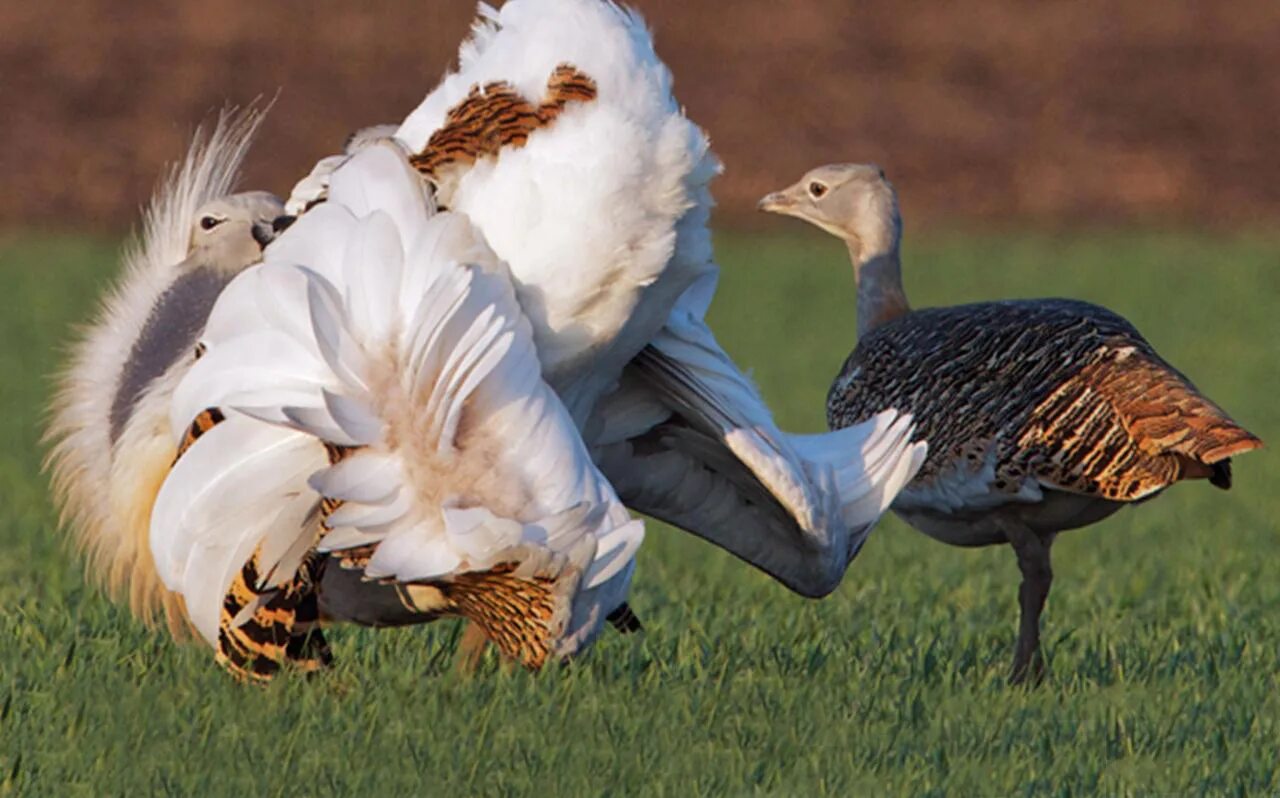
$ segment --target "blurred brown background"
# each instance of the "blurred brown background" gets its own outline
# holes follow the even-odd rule
[[[717,186],[724,223],[751,224],[754,199],[823,161],[872,159],[885,165],[903,193],[908,220],[953,224],[1170,224],[1258,228],[1280,218],[1280,3],[1123,0],[1116,2],[902,2],[898,0],[634,0],[654,29],[659,51],[675,72],[678,97],[709,133],[728,170]],[[281,93],[249,164],[247,184],[283,192],[355,127],[403,118],[448,66],[473,14],[470,0],[402,0],[363,4],[280,0],[271,3],[72,0],[0,0],[0,105],[8,116],[0,132],[0,226],[117,230],[129,225],[166,161],[179,157],[193,128],[223,104]]]

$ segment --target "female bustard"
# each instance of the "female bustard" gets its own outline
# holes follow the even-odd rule
[[[1133,326],[1116,314],[1089,303],[1058,299],[992,302],[912,311],[901,283],[899,253],[901,225],[895,191],[878,166],[828,165],[809,172],[797,184],[763,198],[761,209],[803,219],[846,241],[857,280],[857,345],[832,386],[827,403],[828,425],[840,429],[889,406],[915,413],[919,434],[931,444],[924,467],[893,504],[893,509],[915,528],[943,542],[964,546],[1012,544],[1022,573],[1020,634],[1014,659],[1012,681],[1042,677],[1044,666],[1039,650],[1039,618],[1051,584],[1050,549],[1056,533],[1095,523],[1125,505],[1151,497],[1179,480],[1203,478],[1224,489],[1231,485],[1230,457],[1260,447],[1262,442],[1234,422],[1155,352]]]

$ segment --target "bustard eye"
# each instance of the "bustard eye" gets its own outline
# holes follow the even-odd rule
[[[820,198],[827,192],[828,188],[825,184],[815,181],[809,184],[808,190],[811,196],[815,199]]]
[[[212,229],[224,221],[224,220],[218,217],[209,215],[211,216],[203,216],[200,221],[200,226],[203,230],[207,231]]]

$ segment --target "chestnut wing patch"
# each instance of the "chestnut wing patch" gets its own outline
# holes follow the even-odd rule
[[[522,148],[535,130],[551,125],[571,103],[588,103],[597,97],[597,87],[593,79],[570,64],[561,64],[553,72],[548,81],[546,94],[539,103],[524,98],[509,82],[497,81],[474,87],[465,99],[449,111],[444,124],[431,136],[422,152],[411,157],[411,163],[423,175],[437,182],[449,168],[467,166],[486,156],[497,156],[504,147]]]

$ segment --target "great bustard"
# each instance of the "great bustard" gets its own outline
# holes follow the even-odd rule
[[[857,343],[827,396],[827,416],[832,429],[854,424],[889,406],[915,413],[919,434],[931,444],[924,467],[893,504],[893,510],[911,525],[940,541],[962,546],[1012,544],[1022,573],[1020,630],[1011,678],[1042,677],[1044,665],[1039,649],[1039,620],[1051,583],[1050,548],[1056,533],[1093,524],[1129,503],[1149,498],[1179,480],[1205,478],[1224,490],[1231,485],[1230,457],[1260,447],[1261,441],[1235,423],[1158,354],[1130,323],[1111,311],[1083,302],[1060,299],[994,302],[918,310],[910,309],[901,282],[899,253],[901,223],[895,190],[876,165],[828,165],[809,172],[797,184],[763,198],[760,208],[810,222],[847,242],[857,282]]]
[[[357,569],[366,580],[394,585],[423,621],[446,615],[466,617],[509,657],[533,668],[581,649],[625,598],[643,532],[592,463],[570,416],[542,378],[530,327],[516,300],[509,272],[460,214],[436,213],[401,148],[388,142],[366,148],[334,171],[327,201],[304,215],[265,250],[263,263],[234,280],[220,295],[201,338],[204,353],[173,391],[170,435],[188,442],[161,489],[152,517],[151,543],[162,579],[184,597],[195,627],[232,671],[248,678],[269,679],[286,660],[308,665],[326,648],[318,630],[316,583],[327,568]]]

